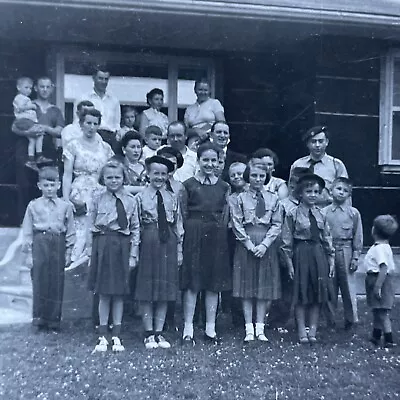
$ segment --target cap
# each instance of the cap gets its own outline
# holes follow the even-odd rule
[[[328,130],[327,126],[315,126],[311,128],[302,136],[303,143],[304,142],[306,142],[311,138],[322,132],[326,134],[326,135],[328,134]]]
[[[297,185],[299,185],[304,182],[307,181],[314,181],[318,183],[321,188],[325,188],[325,182],[323,178],[316,174],[310,173],[306,173],[302,175],[301,175],[298,180]]]
[[[156,163],[165,165],[168,169],[168,171],[169,173],[174,171],[174,164],[169,160],[163,157],[158,155],[153,155],[155,156],[150,157],[145,160],[146,167],[148,167],[152,164]]]
[[[176,157],[177,161],[177,169],[181,168],[184,162],[184,160],[181,152],[170,146],[164,146],[157,151],[157,155],[161,156],[166,155],[170,155]]]

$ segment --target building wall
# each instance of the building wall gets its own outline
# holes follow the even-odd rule
[[[316,54],[315,107],[315,123],[320,124],[327,124],[331,133],[331,140],[329,146],[329,153],[339,158],[345,162],[349,174],[354,183],[353,203],[361,212],[363,219],[366,245],[371,243],[370,231],[373,219],[377,215],[383,213],[398,214],[400,195],[400,175],[383,175],[378,164],[379,128],[379,100],[380,58],[385,52],[388,45],[381,41],[368,39],[340,38],[326,37],[313,42]],[[400,245],[400,233],[393,240],[394,245]]]

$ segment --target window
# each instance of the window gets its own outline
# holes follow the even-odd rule
[[[146,93],[156,87],[164,90],[164,107],[162,111],[168,115],[170,121],[182,119],[185,108],[197,100],[193,90],[195,80],[206,76],[210,81],[213,90],[215,83],[215,68],[212,60],[203,58],[183,57],[125,53],[90,51],[79,49],[66,48],[58,52],[54,60],[56,67],[57,104],[65,113],[66,120],[69,124],[73,118],[73,104],[75,100],[91,90],[93,86],[91,75],[94,67],[99,64],[106,64],[110,70],[111,76],[108,88],[120,101],[121,105],[133,105],[140,111],[147,108],[146,99]]]
[[[382,167],[383,172],[392,173],[400,173],[400,50],[391,50],[386,56],[382,58],[381,75],[381,90],[380,113],[380,130],[379,153],[379,163]]]

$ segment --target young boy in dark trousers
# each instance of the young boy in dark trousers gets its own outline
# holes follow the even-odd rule
[[[358,323],[355,271],[357,270],[359,258],[363,247],[363,234],[361,217],[359,211],[355,208],[351,206],[351,202],[348,200],[351,196],[352,190],[352,184],[348,178],[341,177],[336,179],[333,183],[331,188],[331,192],[333,200],[332,204],[325,208],[326,218],[330,227],[333,240],[333,245],[335,249],[335,264],[334,289],[333,308],[337,308],[339,289],[342,297],[344,312],[344,325],[346,330],[351,329],[354,323]]]
[[[59,173],[56,167],[46,166],[39,170],[38,188],[43,192],[41,197],[33,200],[28,204],[22,226],[24,239],[23,251],[27,252],[31,249],[33,262],[31,271],[33,290],[33,318],[32,323],[36,330],[47,329],[58,331],[60,327],[64,284],[64,269],[70,262],[72,248],[75,240],[75,232],[72,205],[57,197],[57,192],[60,188]]]

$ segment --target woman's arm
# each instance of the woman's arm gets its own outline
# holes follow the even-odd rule
[[[280,200],[281,200],[289,196],[288,188],[285,182],[283,182],[279,187],[277,193]]]
[[[64,200],[70,202],[69,195],[70,197],[73,175],[73,171],[74,159],[68,158],[64,158],[64,172],[62,182],[62,188],[63,196]]]
[[[224,122],[226,121],[225,116],[223,111],[219,111],[215,112],[215,120],[219,122]]]
[[[149,126],[149,121],[146,115],[142,112],[140,119],[140,123],[139,132],[142,136],[143,138],[145,135],[146,128]]]

